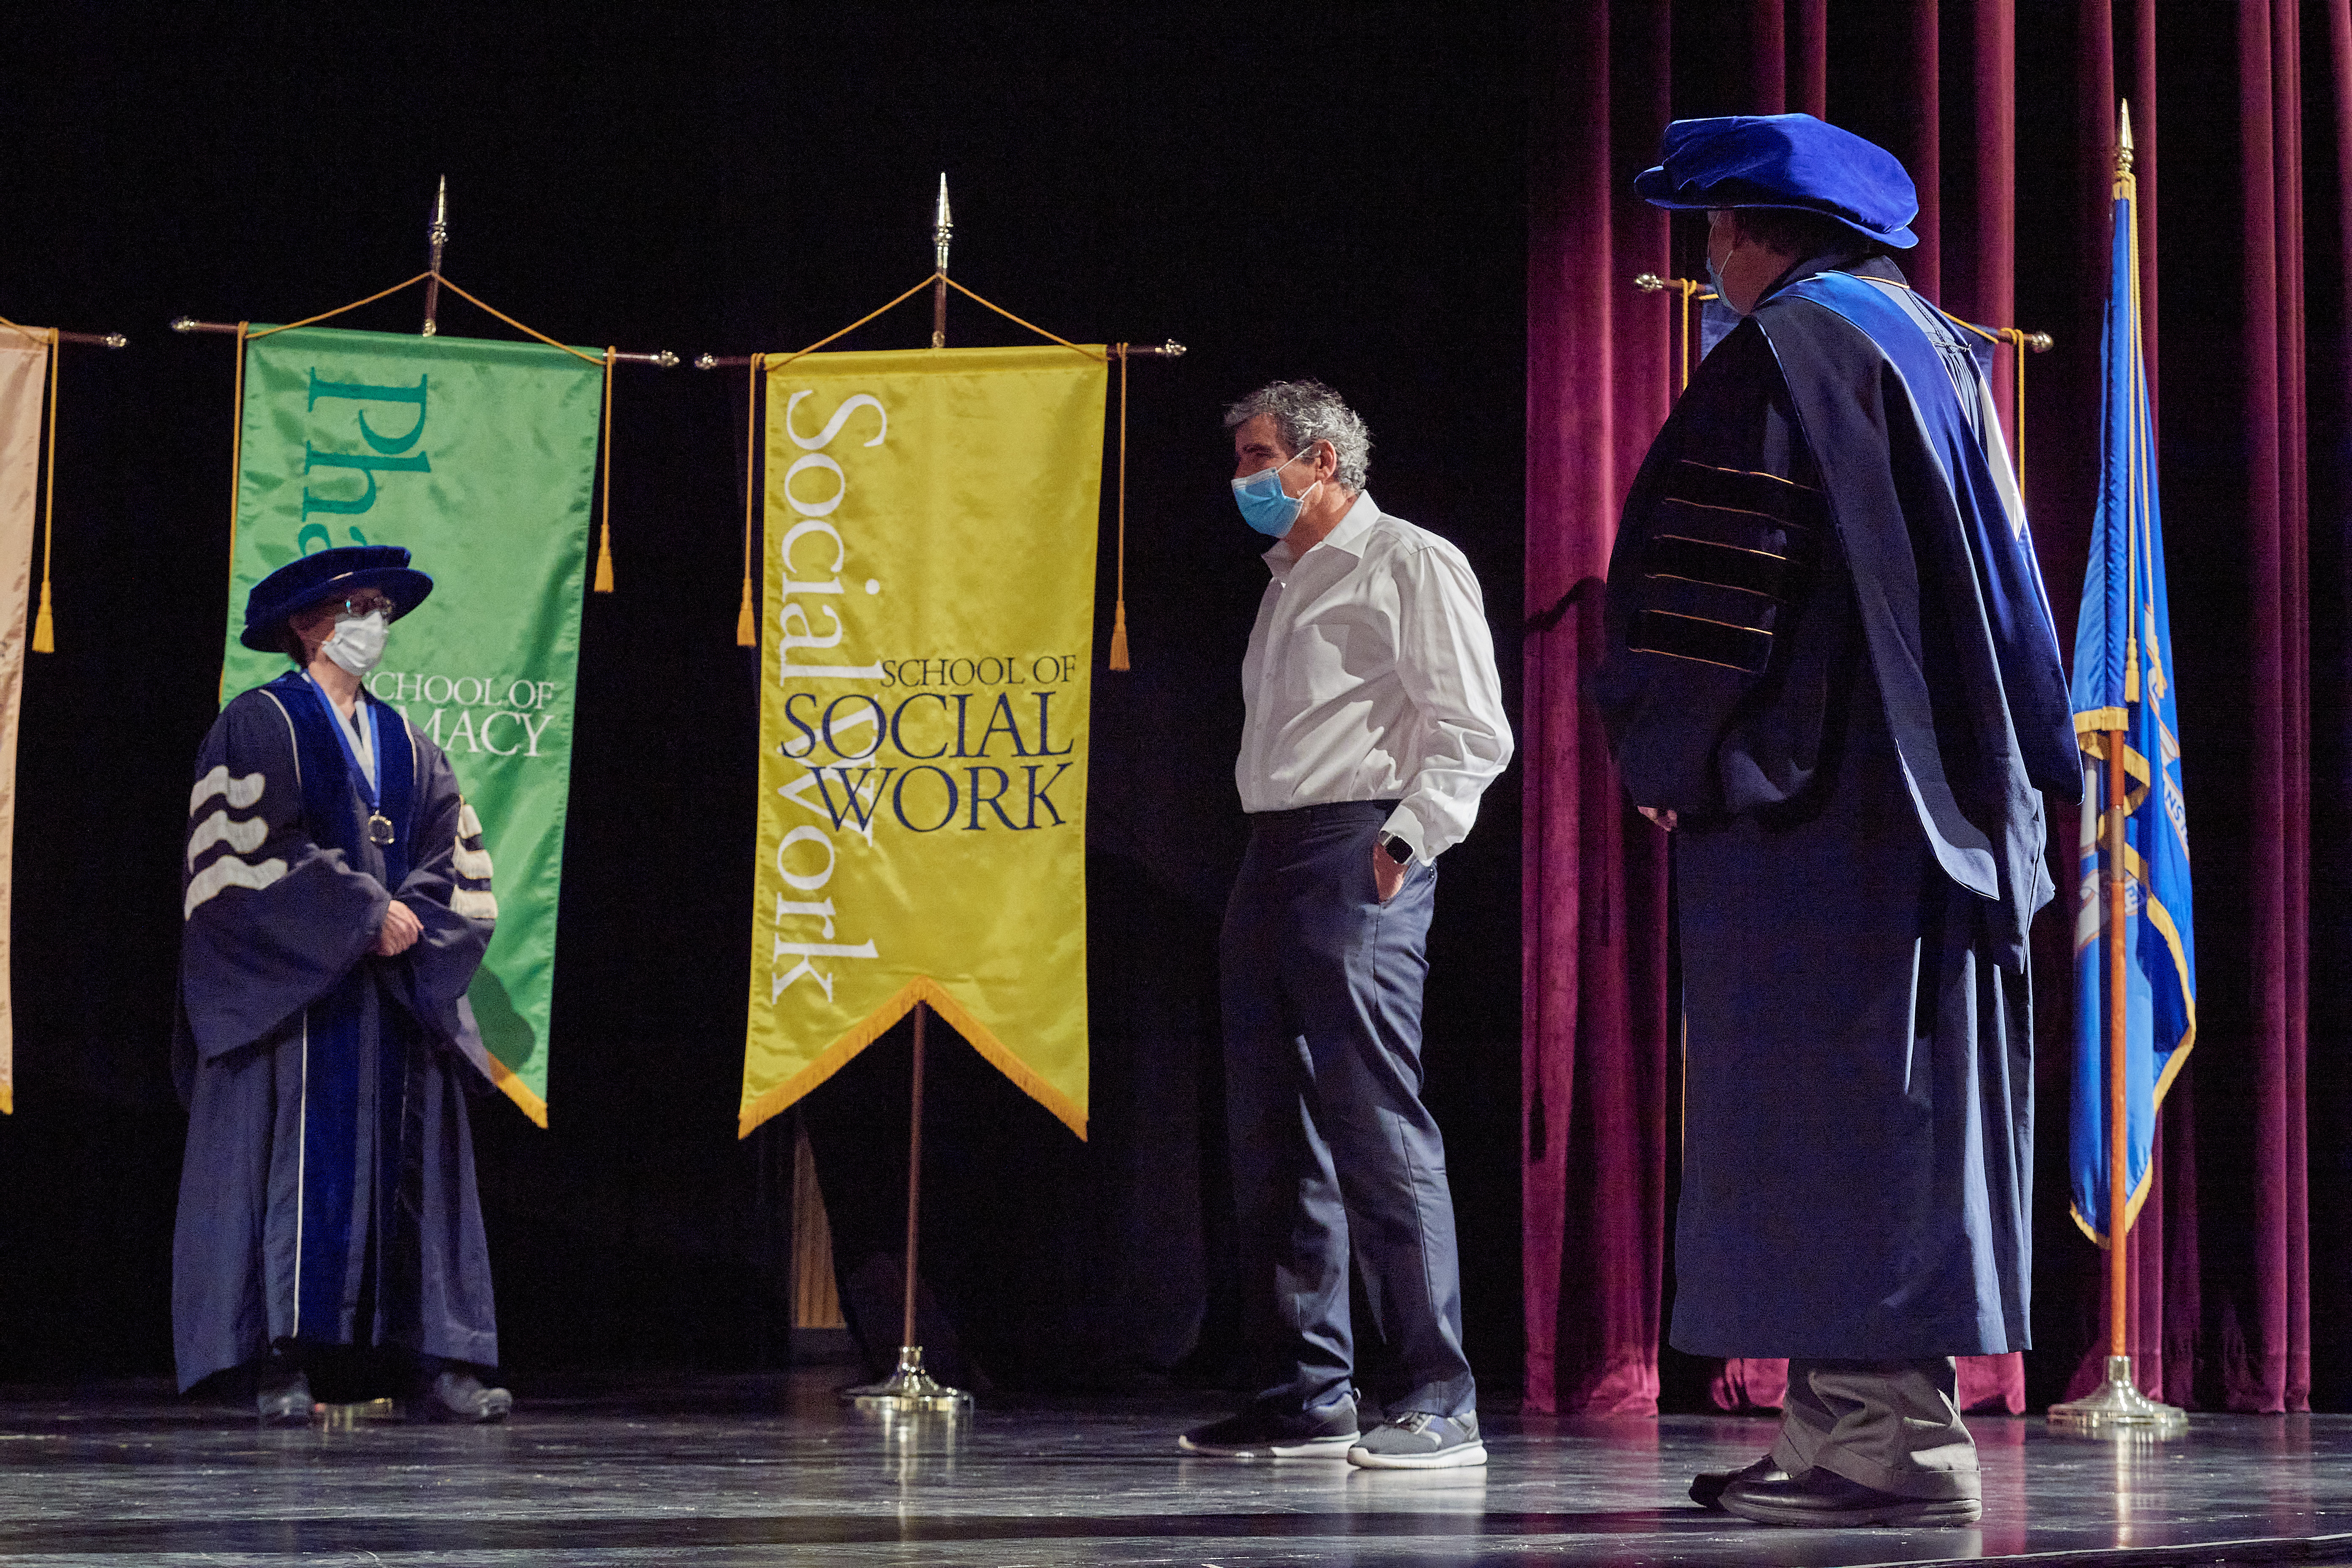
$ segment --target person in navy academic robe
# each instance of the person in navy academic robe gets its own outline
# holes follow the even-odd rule
[[[372,1350],[390,1356],[413,1420],[498,1421],[512,1399],[478,1378],[499,1360],[490,1277],[475,1181],[466,1098],[484,1086],[487,1059],[465,995],[497,918],[479,824],[440,748],[363,688],[394,620],[417,607],[433,587],[402,548],[360,546],[319,551],[274,573],[251,590],[242,642],[288,653],[296,668],[227,703],[197,753],[184,862],[184,941],[172,1068],[191,1117],[173,1247],[173,1340],[181,1389],[235,1368],[250,1375],[264,1421],[307,1423],[313,1408],[308,1374],[323,1356],[364,1363]]]
[[[1684,1167],[1675,1232],[1673,1344],[1699,1355],[1790,1358],[1782,1426],[1769,1454],[1741,1471],[1698,1477],[1694,1500],[1761,1522],[1967,1524],[1981,1515],[1976,1451],[1957,1407],[1954,1355],[2016,1351],[2028,1344],[2032,1073],[2027,924],[2051,897],[2041,791],[2078,799],[2079,772],[2058,645],[1989,392],[1958,330],[1909,288],[1886,251],[1913,245],[1914,188],[1896,160],[1869,142],[1802,114],[1676,121],[1635,192],[1661,206],[1709,213],[1708,269],[1737,324],[1704,360],[1634,479],[1609,569],[1605,656],[1591,686],[1633,802],[1672,835],[1687,1054]]]

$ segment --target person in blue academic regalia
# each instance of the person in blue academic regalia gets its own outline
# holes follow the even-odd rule
[[[288,653],[295,668],[228,702],[197,753],[184,860],[184,942],[172,1068],[191,1118],[173,1248],[173,1342],[182,1389],[236,1368],[251,1374],[264,1421],[308,1422],[313,1404],[305,1365],[330,1352],[383,1350],[400,1371],[411,1419],[495,1422],[509,1411],[511,1395],[479,1380],[499,1359],[466,1103],[488,1063],[465,996],[497,918],[480,825],[439,748],[363,688],[384,647],[388,624],[417,607],[433,586],[400,547],[363,546],[321,550],[273,573],[250,592],[242,643]]]
[[[1969,1523],[1981,1514],[1977,1458],[1957,1405],[1955,1355],[2021,1350],[2028,1342],[2032,1061],[2026,926],[2051,897],[2041,790],[2074,801],[2081,779],[2058,645],[1990,392],[1951,322],[1908,288],[1888,250],[1910,247],[1916,195],[1896,159],[1868,142],[1802,114],[1677,121],[1635,192],[1660,206],[1708,213],[1711,280],[1738,321],[1701,364],[1633,484],[1609,568],[1606,654],[1591,686],[1633,801],[1673,835],[1686,1044],[1685,1128],[1671,1342],[1698,1355],[1790,1358],[1782,1426],[1769,1454],[1741,1471],[1697,1478],[1694,1499],[1750,1519],[1784,1524]]]

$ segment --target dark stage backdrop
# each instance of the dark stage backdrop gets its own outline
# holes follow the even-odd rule
[[[1484,581],[1507,671],[1517,672],[1522,552],[1526,97],[1519,5],[1308,2],[1283,8],[1008,4],[586,7],[18,7],[0,81],[0,314],[134,338],[125,353],[68,349],[62,373],[54,656],[33,658],[26,694],[16,910],[18,1111],[0,1123],[0,1381],[167,1371],[168,1255],[184,1124],[164,1069],[178,932],[175,868],[193,750],[213,715],[226,574],[231,349],[163,330],[171,316],[283,321],[344,303],[417,270],[435,176],[450,178],[455,280],[565,342],[694,353],[799,348],[923,277],[936,175],[953,183],[958,279],[1068,338],[1186,342],[1185,359],[1134,370],[1128,584],[1135,671],[1097,677],[1090,859],[1095,1137],[1083,1146],[958,1044],[933,1050],[926,1273],[966,1352],[997,1382],[1086,1384],[1222,1371],[1231,1351],[1213,935],[1244,832],[1231,787],[1242,646],[1265,575],[1229,499],[1221,404],[1275,376],[1321,375],[1357,403],[1376,437],[1370,487],[1384,506],[1455,539]],[[743,1144],[733,1134],[747,974],[755,731],[754,655],[737,648],[742,375],[622,368],[613,424],[616,593],[587,604],[547,1132],[487,1099],[475,1123],[508,1368],[522,1387],[548,1369],[773,1366],[786,1357],[790,1117]],[[1452,1144],[1474,1358],[1493,1384],[1515,1384],[1521,1353],[1516,1110],[1519,785],[1508,777],[1444,871],[1429,1000],[1429,1094]],[[898,1246],[907,1054],[901,1030],[807,1103],[845,1275]],[[919,305],[861,331],[858,346],[917,347],[929,325]],[[958,300],[952,342],[1015,342],[1016,329]],[[414,331],[415,293],[347,320]],[[444,296],[447,331],[504,336],[507,330]]]
[[[2133,1350],[2143,1387],[2191,1407],[2273,1411],[2352,1405],[2352,1349],[2335,1332],[2347,1304],[2347,967],[2352,965],[2347,820],[2352,820],[2352,355],[2344,314],[2352,218],[2352,7],[2344,0],[2250,0],[2188,6],[2147,0],[1906,0],[1645,1],[1539,10],[1531,29],[1528,549],[1525,1175],[1531,1403],[1603,1412],[1744,1397],[1742,1375],[1663,1350],[1675,1142],[1665,845],[1627,807],[1576,682],[1598,652],[1598,590],[1622,490],[1669,405],[1670,305],[1629,285],[1640,270],[1698,275],[1704,239],[1630,196],[1670,117],[1807,109],[1895,150],[1922,184],[1921,247],[1903,262],[1921,289],[1972,321],[2053,331],[2057,348],[2030,361],[2025,438],[2026,501],[2069,648],[2097,482],[2097,367],[2116,96],[2130,98],[2137,140],[2147,359],[2156,402],[2199,922],[2199,1041],[2163,1111],[2157,1184],[2132,1235]],[[2066,1217],[2065,1144],[2074,817],[2055,817],[2057,903],[2038,926],[2039,1141],[2033,1349],[2021,1392],[2035,1409],[2095,1381],[2107,1338],[2102,1261]]]

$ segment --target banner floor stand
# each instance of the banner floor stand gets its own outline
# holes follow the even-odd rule
[[[2087,1437],[2163,1438],[2184,1435],[2188,1425],[2184,1410],[2145,1396],[2136,1386],[2128,1347],[2128,1283],[2126,1240],[2129,1226],[2126,1110],[2127,1002],[2125,942],[2127,869],[2125,861],[2126,783],[2124,759],[2128,732],[2117,728],[2106,732],[2106,794],[2105,849],[2108,902],[2106,931],[2109,1103],[2107,1120],[2110,1150],[2107,1223],[2109,1277],[2110,1352],[2104,1384],[2082,1399],[2053,1405],[2048,1412],[2048,1426],[2054,1432]]]
[[[909,1145],[902,1337],[897,1368],[886,1380],[844,1389],[843,1397],[864,1408],[961,1414],[969,1410],[972,1402],[971,1393],[940,1384],[924,1370],[922,1347],[916,1343],[919,1196],[923,1120],[926,1020],[930,1008],[919,999],[914,1004]]]

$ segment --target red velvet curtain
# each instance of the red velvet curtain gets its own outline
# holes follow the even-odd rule
[[[1597,718],[1580,698],[1579,679],[1599,654],[1601,591],[1617,507],[1644,447],[1670,405],[1665,299],[1632,289],[1634,274],[1669,272],[1664,215],[1622,198],[1642,148],[1654,149],[1666,121],[1664,7],[1641,4],[1542,7],[1528,50],[1538,133],[1531,143],[1528,463],[1529,625],[1524,643],[1524,1242],[1528,1405],[1533,1408],[1636,1414],[1657,1408],[1666,1154],[1665,846],[1625,804]]]
[[[2305,1082],[2314,963],[2352,963],[2352,916],[2314,911],[2313,788],[2352,809],[2352,457],[2344,296],[2352,280],[2352,0],[2240,0],[2230,11],[2121,0],[2019,10],[2012,0],[1828,5],[1826,0],[1536,7],[1530,205],[1525,968],[1527,1394],[1530,1408],[1623,1413],[1657,1407],[1675,1126],[1664,839],[1630,814],[1578,683],[1597,652],[1600,582],[1623,489],[1673,396],[1673,297],[1633,290],[1634,274],[1695,271],[1696,248],[1628,192],[1671,116],[1805,108],[1895,149],[1922,184],[1921,247],[1904,261],[1916,284],[1971,321],[2052,331],[2060,346],[2028,366],[2026,498],[2068,642],[2096,482],[2096,376],[2116,97],[2130,98],[2137,142],[2145,342],[2158,413],[2200,920],[2200,1044],[2165,1107],[2154,1188],[2131,1238],[2134,1360],[2142,1385],[2179,1404],[2260,1410],[2306,1408],[2312,1384],[2311,1181],[2352,1196],[2352,1164],[2326,1142],[2314,1166],[2306,1117],[2352,1110],[2352,1075],[2323,1052],[2322,1104]],[[2042,1070],[2035,1353],[1965,1366],[1970,1402],[2013,1409],[2055,1398],[2104,1368],[2104,1263],[2063,1215],[2070,935],[2047,915],[2037,949]],[[1715,1371],[1706,1394],[1726,1406],[1778,1403],[1779,1363],[1737,1361]],[[2195,192],[2184,220],[2158,243],[2159,145],[2182,149],[2171,190]],[[2197,374],[2165,395],[2158,324],[2170,323]],[[2071,816],[2053,860],[2062,889],[2074,879]],[[2319,312],[2306,319],[2305,260],[2326,269]],[[2352,1032],[2351,1002],[2330,1013],[2336,1041]],[[2159,292],[2159,258],[2174,258],[2175,286]],[[2327,613],[2313,623],[2314,570]]]

